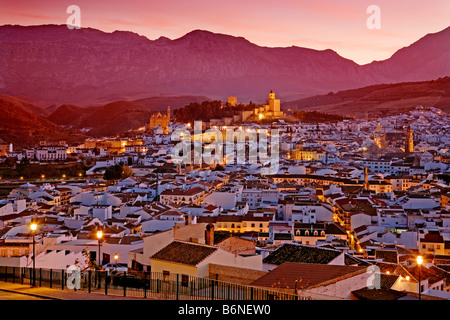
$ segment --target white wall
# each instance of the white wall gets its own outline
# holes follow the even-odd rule
[[[209,277],[209,264],[211,263],[219,265],[238,267],[257,270],[262,271],[262,256],[257,256],[243,257],[239,255],[234,254],[219,248],[217,251],[205,259],[197,265],[198,269],[198,277]]]
[[[170,220],[149,220],[142,222],[142,232],[146,232],[165,231],[171,229],[177,224],[184,225],[186,221]]]
[[[350,219],[351,223],[351,229],[353,230],[361,226],[370,226],[371,224],[371,216],[363,213],[358,214],[352,215]]]
[[[314,293],[323,294],[329,296],[333,296],[338,298],[349,299],[351,298],[351,292],[357,290],[367,287],[368,279],[373,274],[363,272],[363,273],[356,275],[346,279],[341,280],[331,284],[310,289],[307,289],[304,295],[306,295],[310,292]]]
[[[236,199],[236,194],[232,192],[214,192],[209,195],[208,195],[203,199],[204,203],[211,204],[216,206],[220,206],[222,209],[226,209],[226,210],[234,208],[236,205],[237,197]]]

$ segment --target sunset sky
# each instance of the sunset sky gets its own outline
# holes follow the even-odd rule
[[[193,30],[198,29],[244,37],[254,43],[262,46],[277,47],[298,46],[316,49],[333,49],[342,56],[361,64],[389,58],[397,49],[409,45],[425,35],[443,30],[450,25],[450,0],[394,0],[307,0],[228,0],[224,1],[210,0],[149,0],[99,0],[57,0],[0,0],[0,25],[9,24],[27,25],[50,24],[65,24],[69,15],[66,10],[69,5],[78,5],[81,10],[81,26],[94,28],[109,32],[116,30],[132,31],[153,40],[163,36],[173,39],[178,38]],[[370,15],[366,12],[368,5],[378,5],[381,10],[381,30],[371,30],[367,28],[366,21]]]

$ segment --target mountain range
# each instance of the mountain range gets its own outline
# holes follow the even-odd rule
[[[263,102],[270,90],[274,90],[281,99],[285,101],[326,93],[332,91],[356,88],[375,84],[432,80],[450,75],[450,27],[436,33],[428,34],[409,46],[399,50],[388,59],[361,65],[342,57],[333,50],[316,50],[298,47],[272,48],[259,46],[250,42],[244,38],[198,30],[193,31],[180,38],[172,40],[164,37],[152,40],[131,32],[119,31],[108,33],[91,28],[69,29],[64,25],[19,26],[6,25],[0,27],[0,93],[20,97],[40,106],[75,104],[83,107],[104,104],[119,100],[135,100],[149,97],[194,95],[224,100],[229,96],[237,96],[239,102]]]

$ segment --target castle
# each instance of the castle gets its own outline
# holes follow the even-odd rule
[[[263,118],[279,118],[284,116],[284,114],[280,109],[280,99],[276,99],[275,97],[275,93],[271,90],[269,94],[269,99],[266,100],[266,105],[254,109],[254,113],[262,119]]]
[[[165,134],[168,134],[168,131],[170,119],[170,106],[167,107],[167,113],[162,115],[159,111],[157,114],[153,114],[150,118],[148,126],[148,129],[152,129],[152,131],[155,127],[160,126]]]

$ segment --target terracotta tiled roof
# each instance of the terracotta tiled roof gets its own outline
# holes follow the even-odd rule
[[[281,246],[276,250],[270,253],[267,257],[263,259],[263,262],[269,264],[280,265],[286,262],[308,263],[317,264],[327,264],[341,254],[343,253],[338,250],[322,248],[311,246],[287,243]]]
[[[397,300],[402,297],[406,296],[407,294],[403,292],[397,291],[390,289],[377,289],[363,288],[358,290],[352,291],[352,294],[359,300],[365,300],[363,301],[372,300]]]
[[[174,241],[150,257],[152,259],[187,265],[191,266],[195,266],[197,265],[209,256],[219,249],[216,247],[199,244],[190,243],[178,241]]]
[[[370,266],[371,264],[365,261],[355,257],[348,254],[345,254],[344,261],[345,265],[351,265],[366,266]]]
[[[341,280],[366,272],[366,267],[331,265],[303,263],[298,263],[286,262],[251,283],[251,285],[270,288],[286,288],[295,289],[297,280],[297,289],[303,289],[322,285],[332,282]]]
[[[391,274],[388,275],[386,274],[381,273],[380,276],[380,281],[381,289],[391,289],[399,277],[399,275]]]
[[[380,250],[375,250],[375,253],[376,259],[381,259],[385,262],[396,263],[398,263],[398,258],[397,251],[395,250],[384,250],[378,249]]]
[[[442,236],[438,234],[435,234],[429,233],[425,235],[423,239],[420,240],[420,242],[433,243],[444,243],[444,240]]]
[[[172,189],[167,189],[162,192],[161,195],[170,195],[187,196],[191,196],[205,191],[202,188],[198,187],[193,187],[195,188],[187,189],[176,188]]]

